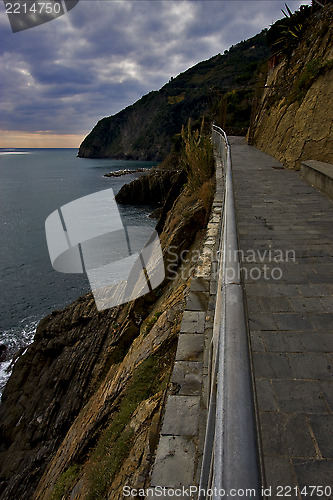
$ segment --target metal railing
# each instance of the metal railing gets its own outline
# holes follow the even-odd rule
[[[259,456],[258,434],[252,373],[244,293],[241,277],[233,187],[230,147],[225,132],[214,124],[212,134],[213,144],[216,152],[220,155],[223,165],[225,184],[224,211],[222,222],[222,234],[219,252],[219,272],[210,363],[210,392],[205,442],[200,482],[199,500],[207,498],[206,493],[210,488],[214,494],[208,498],[217,500],[226,496],[237,498],[261,498],[262,477]]]

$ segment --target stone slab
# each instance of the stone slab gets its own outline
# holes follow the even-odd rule
[[[254,330],[250,332],[251,346],[251,348],[253,352],[265,352],[266,348],[263,339],[263,332],[261,331],[256,331]]]
[[[308,168],[315,170],[322,173],[333,180],[333,165],[328,163],[321,162],[316,160],[308,160],[306,161],[302,161],[301,164],[302,167],[305,166]]]
[[[324,413],[328,411],[317,381],[301,380],[273,380],[273,387],[276,398],[282,411],[304,413]]]
[[[291,413],[274,412],[273,411],[260,413],[261,430],[263,450],[265,455],[269,456],[292,457],[311,457],[315,458],[316,454],[316,450],[313,441],[305,416]],[[282,433],[280,429],[284,429]]]
[[[165,412],[161,434],[164,435],[174,435],[193,436],[198,433],[199,410],[200,400],[200,396],[174,396],[170,395],[168,398]]]
[[[184,334],[180,334],[178,339],[178,343],[176,355],[176,361],[203,361],[204,341],[204,334],[190,334],[186,333]]]
[[[264,411],[274,411],[278,410],[278,406],[275,397],[272,385],[270,381],[266,379],[258,379],[256,383],[256,389],[257,401],[261,410]]]
[[[319,386],[320,384],[321,394],[322,394],[327,407],[333,415],[333,380],[324,380],[320,382]]]
[[[194,438],[179,436],[161,436],[156,455],[151,481],[151,487],[162,486],[173,488],[180,487],[184,485],[191,485],[193,480],[196,448]]]
[[[328,356],[321,353],[289,353],[288,357],[295,379],[317,379],[315,380],[327,379],[331,380],[333,377],[333,366]]]
[[[206,311],[208,306],[209,294],[208,292],[196,291],[190,291],[190,292],[187,297],[186,304],[186,310],[191,311]]]
[[[278,352],[282,353],[287,352],[304,352],[305,348],[303,340],[304,340],[304,333],[289,331],[278,331],[274,332],[270,331],[271,332],[262,332],[264,341],[267,351],[272,352]]]
[[[297,487],[297,480],[295,471],[290,459],[288,457],[272,456],[267,456],[265,459],[265,465],[266,487],[272,487],[272,493],[273,499],[275,495],[273,496],[273,492],[276,493],[279,486]]]
[[[202,372],[203,364],[202,362],[198,362],[176,361],[174,367],[173,372],[171,378],[171,383],[175,385],[175,389],[179,395],[201,395]]]
[[[298,313],[272,313],[279,330],[289,331],[292,330],[300,331],[309,330],[313,330],[313,327],[306,314]]]
[[[304,332],[302,335],[302,341],[307,351],[311,352],[332,353],[333,351],[333,332],[319,332]]]
[[[254,352],[253,357],[254,369],[256,378],[280,379],[289,378],[293,378],[293,372],[290,365],[287,355],[284,353],[268,353]]]
[[[210,285],[210,281],[206,279],[194,276],[194,277],[191,278],[190,288],[190,292],[191,291],[209,292]]]
[[[297,477],[299,488],[301,491],[304,487],[317,486],[330,487],[331,494],[323,496],[317,494],[317,490],[308,490],[308,494],[306,497],[304,494],[302,498],[314,498],[319,499],[332,500],[333,490],[333,460],[327,460],[293,459],[292,461]],[[310,491],[315,494],[310,495]]]
[[[323,458],[333,458],[333,428],[331,415],[310,415],[308,418],[316,440]],[[333,475],[332,478],[333,481]]]
[[[205,321],[205,317],[206,313],[204,312],[190,311],[184,311],[180,332],[183,333],[204,333]]]

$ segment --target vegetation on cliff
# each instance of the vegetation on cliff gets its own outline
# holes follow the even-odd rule
[[[311,25],[313,25],[313,19],[317,14],[321,15],[323,6],[332,3],[333,0],[323,0],[322,2],[312,1],[312,5],[301,5],[300,8],[293,13],[286,3],[285,6],[285,11],[283,8],[284,19],[279,20],[271,26],[267,33],[267,41],[272,50],[273,57],[285,57],[289,58],[301,42],[305,31]]]
[[[310,8],[306,12],[311,14],[306,17],[296,42],[292,44],[292,50],[288,50],[286,54],[271,59],[271,66],[262,74],[260,87],[257,92],[257,112],[250,135],[253,143],[258,147],[276,158],[289,168],[299,168],[302,160],[317,160],[333,164],[333,145],[332,136],[333,122],[331,110],[333,103],[333,5],[330,1],[327,6],[316,9],[313,13]]]
[[[259,34],[230,48],[223,55],[219,54],[206,61],[200,63],[172,79],[158,91],[151,92],[132,105],[115,115],[101,119],[81,144],[78,155],[82,157],[109,157],[133,159],[163,160],[171,149],[171,137],[181,132],[182,126],[188,122],[189,118],[194,122],[204,115],[212,119],[225,121],[225,125],[237,133],[245,133],[249,123],[253,92],[254,76],[258,65],[269,57],[270,50],[266,42],[266,30]]]

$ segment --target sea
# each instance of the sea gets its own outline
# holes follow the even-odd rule
[[[100,159],[83,159],[77,157],[77,149],[18,149],[0,149],[0,229],[1,233],[0,246],[0,346],[6,346],[6,354],[0,358],[0,395],[8,379],[13,365],[12,361],[18,351],[23,352],[27,345],[32,342],[38,322],[44,317],[56,309],[62,308],[90,290],[88,280],[85,274],[62,274],[52,268],[47,246],[45,232],[45,220],[54,210],[76,199],[104,189],[112,188],[115,195],[124,183],[129,182],[141,174],[135,173],[117,177],[104,177],[105,173],[125,169],[149,168],[157,164],[152,162]],[[155,221],[149,217],[153,207],[149,206],[132,206],[118,205],[123,224],[155,226]]]

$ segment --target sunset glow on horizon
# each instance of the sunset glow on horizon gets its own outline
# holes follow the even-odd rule
[[[41,132],[30,133],[22,131],[0,131],[0,148],[78,148],[83,140],[86,134],[56,134]]]
[[[142,1],[128,0],[119,2],[96,0],[78,2],[76,6],[65,14],[46,23],[17,32],[12,32],[11,25],[4,9],[0,13],[1,38],[0,53],[1,74],[0,91],[1,110],[0,119],[0,148],[79,148],[84,138],[103,117],[115,115],[134,103],[144,95],[162,88],[169,80],[197,64],[224,52],[232,46],[257,34],[283,16],[281,9],[285,9],[285,0],[245,0],[233,1],[195,0]],[[293,11],[312,0],[288,0],[289,7]]]

